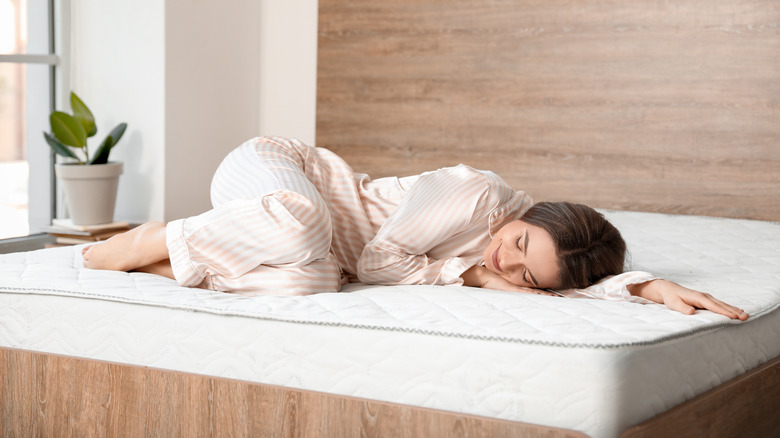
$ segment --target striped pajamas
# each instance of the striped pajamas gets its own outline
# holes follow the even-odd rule
[[[251,139],[228,154],[214,175],[211,190],[213,209],[197,216],[170,222],[165,233],[174,277],[183,286],[200,287],[248,295],[265,294],[301,294],[338,291],[343,282],[356,280],[377,284],[420,284],[463,285],[460,275],[470,267],[482,262],[482,252],[495,232],[506,222],[520,217],[532,204],[531,198],[521,191],[514,190],[495,174],[461,165],[403,178],[383,178],[372,180],[368,175],[356,173],[338,156],[326,149],[307,146],[296,140],[276,137]],[[625,289],[626,284],[647,281],[649,273],[626,273],[583,291],[568,291],[571,295],[615,299],[633,299]]]

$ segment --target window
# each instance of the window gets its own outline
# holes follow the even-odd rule
[[[0,239],[38,234],[40,226],[50,224],[54,209],[54,191],[52,171],[52,154],[43,139],[42,132],[48,130],[48,117],[54,102],[54,70],[59,58],[54,54],[54,0],[0,0],[0,188]]]

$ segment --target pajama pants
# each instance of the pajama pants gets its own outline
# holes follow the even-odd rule
[[[213,209],[197,216],[170,222],[166,230],[166,241],[175,278],[182,286],[199,287],[247,295],[268,294],[283,294],[294,295],[338,291],[341,284],[341,271],[330,251],[332,233],[330,212],[320,194],[303,172],[307,147],[293,147],[288,143],[295,140],[255,138],[246,142],[228,154],[215,173],[211,187]]]

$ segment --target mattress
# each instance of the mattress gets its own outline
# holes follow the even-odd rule
[[[465,287],[348,285],[342,293],[295,296],[246,297],[178,286],[174,281],[150,274],[84,270],[78,246],[0,255],[0,346],[217,376],[571,429],[596,437],[616,437],[620,432],[780,355],[780,224],[757,221],[610,211],[604,213],[623,233],[632,255],[632,269],[645,270],[714,295],[746,310],[751,316],[747,322],[737,322],[704,310],[686,317],[663,306],[499,292]]]

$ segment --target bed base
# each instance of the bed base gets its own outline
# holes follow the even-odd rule
[[[284,437],[333,436],[456,437],[585,437],[580,432],[396,404],[193,374],[13,349],[0,349],[0,366],[3,371],[1,434],[5,436],[268,436]],[[668,436],[779,436],[780,425],[780,357],[626,431],[623,437]]]
[[[658,437],[780,437],[780,356],[714,388],[698,396],[625,431],[620,437],[624,438]]]

